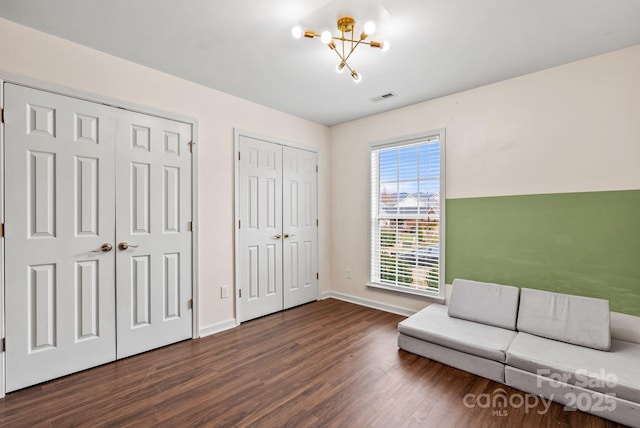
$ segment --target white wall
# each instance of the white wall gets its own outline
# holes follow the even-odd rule
[[[329,155],[329,132],[328,128],[175,77],[5,20],[0,18],[0,71],[155,108],[196,118],[199,123],[199,210],[200,230],[199,239],[200,265],[199,280],[201,329],[210,330],[234,317],[234,298],[220,299],[220,286],[234,283],[233,232],[234,155],[233,150],[234,127],[281,140],[318,148],[320,169],[319,202],[321,223],[319,252],[321,286],[326,288],[330,274],[329,240],[330,218],[328,159]]]
[[[332,291],[414,310],[426,306],[426,301],[383,291],[368,289],[364,286],[369,276],[369,162],[368,143],[441,128],[446,128],[446,197],[452,198],[594,191],[640,189],[640,44],[629,48],[426,102],[333,127],[331,131],[331,216]],[[352,269],[351,279],[346,278],[346,269]]]
[[[368,279],[368,238],[369,196],[368,143],[440,128],[447,128],[447,198],[605,190],[640,189],[640,45],[337,126],[331,129],[321,126],[1,19],[0,72],[5,72],[194,117],[199,121],[200,324],[204,330],[235,317],[233,299],[220,299],[220,285],[233,285],[233,127],[318,148],[320,167],[320,236],[321,288],[411,310],[422,308],[427,302],[383,291],[366,289],[364,284]],[[352,279],[346,280],[346,268],[352,269]]]

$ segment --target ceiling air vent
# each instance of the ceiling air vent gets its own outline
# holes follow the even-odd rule
[[[375,97],[371,98],[371,101],[376,102],[388,99],[397,96],[395,93],[391,92]]]

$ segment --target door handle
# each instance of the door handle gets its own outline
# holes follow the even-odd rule
[[[126,250],[131,247],[132,248],[136,248],[140,246],[136,244],[130,244],[126,242],[120,242],[118,246],[119,249],[123,251]]]
[[[101,252],[110,252],[112,249],[113,248],[111,244],[109,243],[104,243],[101,247],[95,250],[92,251],[96,253]]]
[[[294,237],[297,235],[293,234],[285,234],[284,237],[285,239],[290,237]]]
[[[273,236],[274,237],[272,238],[277,240],[282,238],[282,235],[281,234],[277,234]]]

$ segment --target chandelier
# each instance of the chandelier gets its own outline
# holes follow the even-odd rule
[[[377,41],[367,41],[366,39],[375,32],[376,27],[374,22],[370,21],[365,23],[363,30],[357,39],[355,35],[355,21],[352,17],[346,16],[338,19],[337,23],[337,27],[341,34],[337,36],[333,36],[330,31],[324,31],[320,34],[315,33],[314,31],[304,30],[299,26],[295,26],[292,30],[293,37],[297,39],[303,36],[309,38],[320,37],[321,41],[337,54],[340,60],[336,68],[337,73],[342,73],[346,67],[349,71],[351,76],[355,82],[361,82],[361,75],[349,65],[348,60],[359,45],[363,44],[368,45],[373,48],[377,48],[384,52],[389,49],[389,42],[385,41],[381,42]]]

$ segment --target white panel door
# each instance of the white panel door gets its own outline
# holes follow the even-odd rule
[[[14,85],[5,84],[6,188],[5,236],[6,360],[6,390],[10,391],[114,360],[115,356],[115,306],[113,242],[115,222],[113,181],[114,171],[114,110],[101,105]]]
[[[284,308],[286,309],[318,299],[317,258],[317,154],[309,151],[290,147],[283,147],[283,286]]]
[[[240,157],[238,179],[239,234],[238,241],[237,279],[240,304],[238,318],[241,322],[282,310],[283,306],[282,283],[282,146],[241,135],[239,141]]]
[[[192,238],[189,226],[191,219],[191,155],[190,151],[191,127],[187,124],[122,110],[118,117],[116,159],[116,210],[117,236],[115,245],[117,272],[117,357],[121,358],[192,337],[192,285],[191,252]]]

